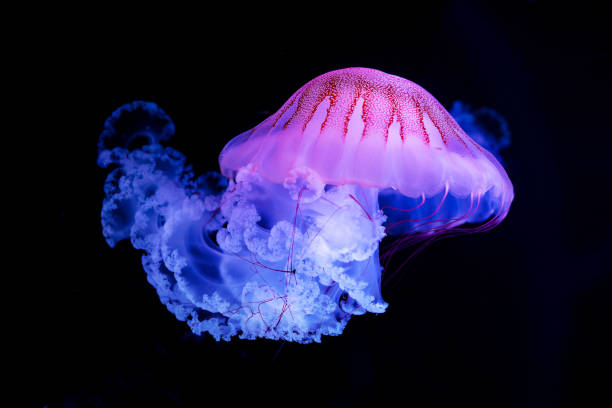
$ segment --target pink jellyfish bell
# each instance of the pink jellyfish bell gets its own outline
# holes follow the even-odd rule
[[[363,68],[348,68],[323,74],[304,85],[273,115],[252,129],[236,137],[225,146],[219,158],[220,166],[224,175],[231,176],[242,167],[249,165],[261,175],[272,182],[281,183],[297,169],[307,169],[317,175],[324,183],[334,185],[357,185],[381,189],[392,188],[407,197],[431,197],[443,191],[456,197],[481,197],[490,192],[490,198],[498,200],[498,222],[506,215],[513,197],[512,185],[505,171],[495,157],[472,140],[433,96],[411,81],[373,69]]]

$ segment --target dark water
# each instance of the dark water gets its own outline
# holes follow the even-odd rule
[[[229,19],[220,30],[209,27],[213,14],[201,21],[169,25],[132,21],[102,26],[86,41],[78,42],[91,32],[83,22],[74,30],[67,29],[40,51],[46,67],[44,101],[52,112],[51,135],[39,135],[52,159],[42,175],[51,187],[48,268],[40,272],[41,306],[37,314],[35,406],[206,406],[216,400],[253,405],[294,405],[303,401],[316,406],[384,406],[399,402],[404,406],[577,407],[609,406],[611,402],[610,261],[607,251],[610,243],[607,191],[610,185],[610,35],[600,10],[521,1],[501,6],[451,2],[418,7],[410,14],[383,10],[379,29],[347,18],[348,31],[335,24],[325,31],[326,18],[310,21],[319,34],[306,36],[306,23],[281,26],[272,21]],[[513,143],[501,152],[516,193],[508,218],[491,232],[437,242],[410,261],[400,282],[382,293],[390,305],[386,314],[353,317],[342,335],[309,345],[263,341],[216,342],[208,336],[198,338],[166,311],[147,281],[137,252],[125,241],[112,250],[103,242],[99,218],[106,172],[96,166],[97,138],[108,115],[121,104],[135,100],[154,100],[173,118],[177,130],[171,146],[185,154],[197,173],[218,169],[216,158],[226,141],[271,115],[298,87],[323,72],[350,66],[367,66],[407,78],[423,86],[449,110],[454,100],[493,109],[507,120]]]

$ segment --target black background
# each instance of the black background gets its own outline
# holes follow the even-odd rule
[[[259,405],[376,406],[601,407],[611,404],[610,297],[609,221],[611,52],[605,12],[594,8],[521,1],[494,7],[481,3],[442,2],[432,6],[406,4],[407,10],[381,7],[336,17],[322,12],[299,20],[299,11],[254,16],[238,7],[230,13],[184,11],[181,16],[137,14],[126,16],[118,9],[101,25],[84,18],[74,25],[51,27],[40,39],[47,105],[54,112],[51,143],[52,214],[50,263],[40,280],[43,291],[37,350],[36,406],[206,406],[214,403]],[[354,317],[341,336],[324,338],[322,344],[305,345],[265,341],[215,342],[210,336],[196,337],[163,307],[140,265],[140,254],[125,241],[112,250],[103,241],[99,218],[106,172],[96,167],[96,142],[106,117],[117,107],[133,100],[154,100],[175,120],[177,133],[170,145],[184,153],[198,172],[217,169],[217,155],[229,139],[265,119],[305,82],[324,72],[352,66],[370,67],[410,79],[427,89],[448,109],[454,100],[493,108],[508,120],[513,144],[502,153],[517,196],[506,220],[491,232],[437,242],[416,257],[403,272],[403,279],[382,294],[390,304],[387,313]]]

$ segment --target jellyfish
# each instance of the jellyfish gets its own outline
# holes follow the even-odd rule
[[[503,164],[503,160],[499,152],[510,145],[510,133],[508,124],[504,118],[497,112],[491,108],[485,107],[474,109],[469,105],[460,101],[455,101],[451,107],[450,114],[467,134],[482,147],[494,155],[499,162]]]
[[[322,336],[340,335],[353,315],[384,312],[389,305],[382,298],[381,285],[392,277],[386,267],[391,256],[403,248],[418,247],[442,237],[489,230],[505,219],[513,198],[513,186],[496,157],[470,138],[432,95],[411,81],[373,69],[349,68],[322,74],[298,89],[276,113],[228,142],[219,155],[220,172],[196,176],[182,153],[161,144],[170,140],[175,128],[167,114],[152,102],[139,101],[121,107],[108,118],[99,141],[99,166],[109,169],[101,215],[103,236],[111,247],[125,238],[142,253],[142,263],[148,279],[169,311],[197,334],[208,333],[218,340],[266,338],[304,343],[321,342]],[[396,238],[381,251],[380,243],[388,237]]]

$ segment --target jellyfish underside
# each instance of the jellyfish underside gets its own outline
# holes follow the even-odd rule
[[[457,194],[449,183],[441,183],[436,191],[425,190],[408,195],[397,188],[356,183],[333,183],[318,171],[308,166],[293,167],[280,179],[272,179],[255,164],[242,165],[228,174],[209,173],[196,178],[181,152],[159,144],[172,136],[174,126],[168,116],[153,103],[137,102],[118,109],[108,120],[100,142],[99,165],[113,168],[107,179],[102,214],[103,233],[110,247],[128,237],[134,247],[143,251],[142,261],[148,279],[167,308],[196,334],[209,333],[217,340],[269,338],[303,343],[320,342],[322,335],[340,335],[352,315],[384,312],[388,306],[381,296],[381,282],[388,278],[381,265],[397,250],[443,236],[492,228],[507,213],[507,204],[500,204],[498,191],[492,186],[489,190]],[[379,243],[387,235],[396,237],[379,258]],[[145,145],[129,151],[135,135],[144,137]]]

